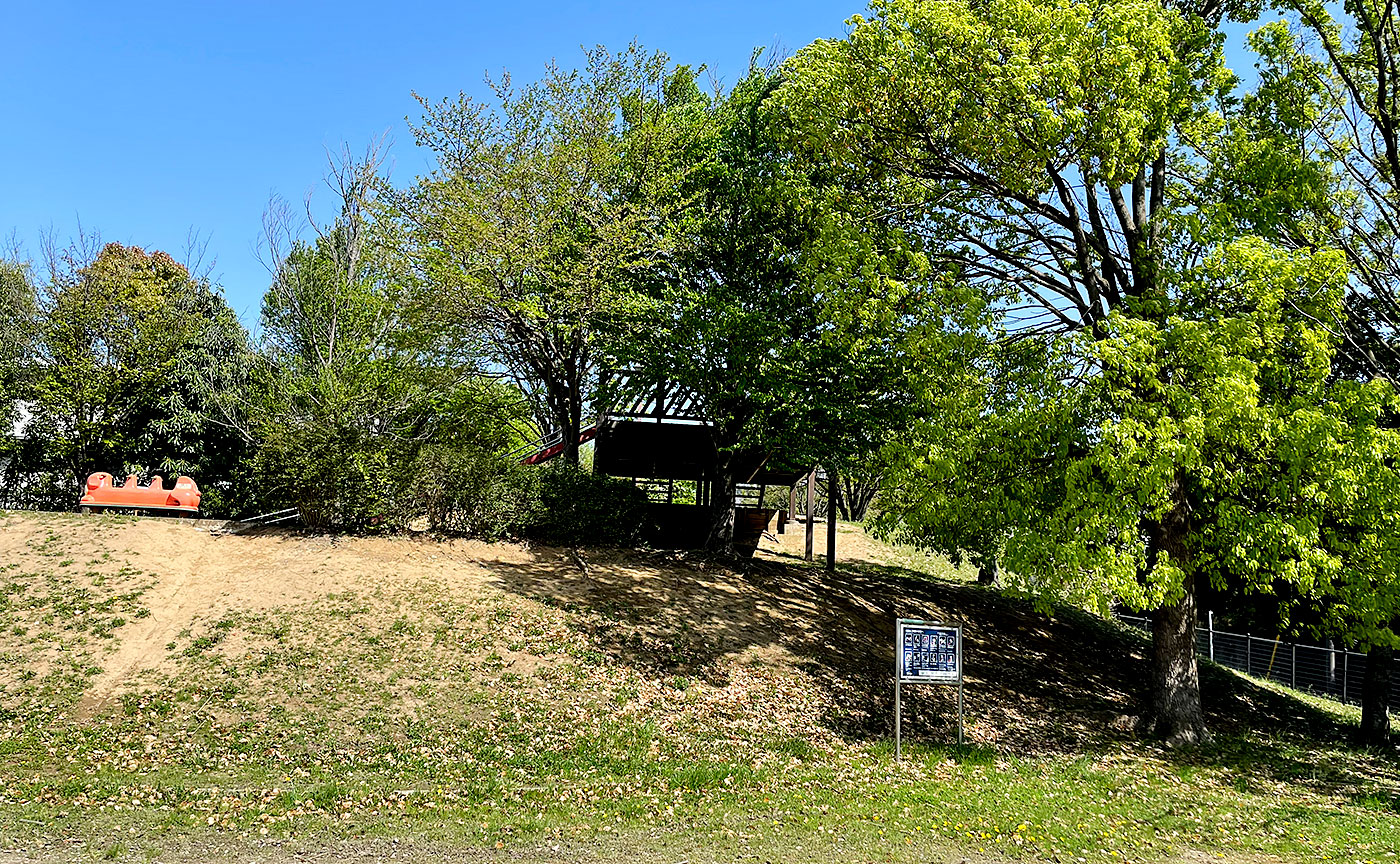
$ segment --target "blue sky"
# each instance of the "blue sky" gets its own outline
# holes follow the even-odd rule
[[[792,52],[818,37],[843,35],[845,19],[864,9],[860,0],[683,3],[653,2],[455,3],[401,2],[82,2],[10,0],[5,11],[6,36],[0,70],[0,236],[13,232],[35,258],[41,233],[50,229],[63,241],[82,227],[110,240],[163,250],[182,259],[191,230],[207,240],[215,278],[247,325],[253,326],[268,274],[254,253],[262,213],[274,192],[298,204],[310,190],[329,203],[321,182],[328,152],[346,142],[359,151],[373,136],[389,133],[393,178],[402,184],[429,167],[405,126],[405,117],[419,115],[411,91],[434,99],[461,91],[482,96],[484,74],[509,69],[518,80],[533,80],[551,57],[574,66],[585,43],[619,48],[635,38],[683,63],[706,64],[728,83],[739,76],[754,46],[778,45]]]
[[[182,259],[191,228],[207,238],[215,278],[247,325],[253,325],[268,273],[253,255],[262,213],[273,192],[299,203],[309,190],[329,202],[320,183],[328,151],[348,142],[355,150],[387,130],[394,178],[403,183],[429,166],[414,146],[403,118],[418,115],[411,91],[435,98],[459,92],[483,95],[482,77],[508,68],[518,80],[534,80],[551,57],[570,67],[581,61],[581,44],[621,47],[634,38],[682,63],[707,64],[728,82],[741,73],[754,46],[776,44],[794,51],[817,37],[842,35],[845,19],[864,8],[861,2],[584,3],[252,2],[113,3],[10,0],[4,14],[6,35],[0,68],[0,236],[14,232],[36,258],[40,233],[51,228],[62,241],[82,228],[101,232],[102,239],[162,249]]]

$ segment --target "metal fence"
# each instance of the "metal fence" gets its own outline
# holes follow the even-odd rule
[[[1335,649],[1219,631],[1210,626],[1197,629],[1197,653],[1220,664],[1261,678],[1320,696],[1351,704],[1360,704],[1367,659],[1365,654],[1342,649]],[[1118,619],[1131,626],[1151,632],[1152,619],[1119,614]],[[1400,706],[1400,668],[1392,668],[1390,704]]]

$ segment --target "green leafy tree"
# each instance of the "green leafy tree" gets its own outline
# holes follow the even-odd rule
[[[481,344],[526,396],[539,432],[562,436],[565,461],[577,465],[579,432],[595,410],[602,383],[599,332],[629,308],[632,276],[665,255],[669,246],[661,227],[675,202],[675,180],[664,157],[675,130],[657,122],[668,80],[667,59],[633,45],[617,55],[600,48],[588,52],[583,70],[565,70],[551,63],[541,81],[517,88],[508,77],[492,83],[495,105],[480,104],[464,95],[435,104],[422,99],[425,115],[414,131],[418,144],[434,152],[439,167],[396,201],[425,284],[430,285],[442,320],[457,331],[463,344]]]
[[[882,433],[903,408],[904,339],[923,309],[921,292],[928,282],[923,260],[898,231],[862,205],[858,191],[839,181],[822,158],[803,152],[787,114],[772,98],[783,82],[775,71],[757,66],[728,94],[711,100],[694,91],[690,102],[671,108],[699,130],[674,157],[684,162],[686,208],[677,216],[677,252],[652,273],[645,312],[624,341],[624,358],[647,379],[665,380],[693,394],[709,427],[718,458],[709,546],[724,551],[732,546],[735,481],[739,465],[780,460],[797,466],[831,462],[874,449]]]
[[[1351,268],[1346,305],[1326,323],[1341,345],[1337,374],[1362,381],[1383,381],[1400,388],[1400,264],[1395,252],[1400,243],[1400,99],[1395,83],[1400,72],[1400,8],[1386,0],[1354,0],[1330,6],[1305,0],[1287,0],[1274,5],[1287,15],[1251,34],[1251,42],[1260,56],[1260,88],[1242,112],[1251,123],[1279,128],[1287,144],[1260,155],[1275,176],[1312,178],[1316,194],[1301,207],[1277,215],[1297,245],[1328,244],[1343,251]],[[1325,621],[1327,633],[1369,648],[1361,727],[1362,741],[1379,744],[1388,740],[1389,677],[1400,627],[1400,606],[1387,586],[1395,576],[1373,568],[1388,561],[1360,553],[1346,568],[1356,584],[1338,587],[1338,596],[1317,598],[1329,612]],[[1264,186],[1259,171],[1240,171],[1250,181],[1242,200],[1272,200],[1256,193]]]
[[[1385,3],[1355,2],[1329,7],[1302,1],[1275,4],[1286,16],[1250,33],[1249,42],[1259,59],[1258,87],[1231,105],[1207,165],[1190,178],[1198,190],[1196,224],[1205,230],[1251,231],[1293,248],[1333,247],[1343,252],[1350,267],[1346,302],[1320,323],[1339,344],[1333,373],[1340,378],[1400,384],[1400,353],[1395,339],[1400,280],[1395,257],[1400,200],[1396,193],[1397,98],[1392,85],[1397,68],[1396,7]],[[1321,610],[1299,610],[1325,635],[1364,645],[1373,653],[1363,697],[1362,739],[1378,744],[1387,738],[1389,681],[1384,679],[1393,664],[1393,644],[1400,607],[1359,616],[1355,606],[1365,594],[1377,603],[1391,599],[1382,586],[1392,577],[1370,570],[1380,559],[1362,554],[1343,568],[1357,583],[1337,598],[1315,593],[1309,602]],[[1352,531],[1366,532],[1365,527],[1343,518]]]
[[[16,257],[0,259],[0,332],[0,429],[8,433],[13,426],[17,416],[20,381],[32,351],[33,328],[36,308],[36,294],[29,265]]]
[[[23,436],[32,444],[29,471],[48,473],[68,495],[93,471],[187,473],[213,487],[231,473],[239,455],[237,435],[215,419],[214,395],[238,385],[238,358],[247,351],[246,334],[216,288],[192,276],[168,255],[111,243],[88,261],[71,249],[40,298],[34,364],[23,396],[29,416]],[[218,509],[217,490],[209,503]]]
[[[17,256],[0,258],[0,482],[12,494],[26,485],[20,469],[18,428],[25,418],[21,403],[23,389],[32,368],[33,337],[36,307],[36,294],[29,265]]]
[[[879,490],[884,478],[884,467],[876,458],[876,454],[871,454],[864,460],[846,465],[844,470],[839,473],[836,505],[841,518],[848,521],[862,522],[879,494]]]
[[[328,178],[340,208],[335,220],[305,241],[279,201],[266,216],[266,252],[273,262],[273,279],[262,304],[262,344],[250,400],[227,411],[239,421],[251,445],[249,500],[261,508],[297,506],[308,523],[337,530],[394,527],[424,515],[432,528],[490,535],[501,520],[485,518],[482,491],[496,489],[502,498],[512,495],[497,454],[512,438],[511,420],[520,414],[519,395],[480,374],[475,356],[460,354],[420,304],[392,219],[379,218],[381,149],[373,145],[362,159],[345,155],[333,164]]]
[[[798,54],[790,100],[816,138],[859,171],[873,164],[901,182],[893,196],[930,243],[930,254],[983,296],[992,339],[1043,340],[1042,361],[1010,368],[1029,374],[1026,391],[986,381],[1008,357],[1000,350],[984,350],[965,405],[943,398],[964,419],[969,405],[1006,394],[1011,406],[986,438],[942,429],[947,458],[970,459],[970,475],[1001,484],[1015,504],[994,509],[963,482],[943,487],[944,500],[972,525],[925,520],[927,543],[980,543],[979,557],[1013,556],[1023,578],[1046,590],[1108,595],[1155,610],[1154,669],[1148,726],[1175,744],[1199,741],[1205,734],[1194,653],[1195,585],[1212,568],[1204,512],[1230,504],[1254,515],[1241,524],[1261,531],[1288,512],[1284,498],[1270,517],[1272,499],[1228,498],[1234,491],[1201,483],[1226,451],[1190,438],[1210,426],[1168,396],[1200,400],[1243,358],[1229,355],[1225,336],[1214,354],[1228,369],[1193,369],[1181,388],[1189,357],[1152,361],[1135,373],[1125,359],[1148,360],[1147,343],[1124,338],[1151,332],[1171,346],[1196,324],[1216,326],[1223,314],[1184,286],[1229,287],[1233,279],[1204,265],[1206,259],[1249,263],[1259,280],[1273,266],[1323,273],[1290,277],[1297,285],[1324,284],[1343,268],[1323,257],[1298,264],[1277,246],[1256,254],[1232,242],[1238,231],[1188,181],[1199,178],[1224,124],[1220,110],[1235,79],[1222,64],[1216,28],[1226,15],[1248,21],[1258,9],[1210,3],[1171,9],[1151,0],[1102,3],[971,3],[895,0],[874,3],[870,19],[855,18],[846,40],[818,42]],[[1263,415],[1277,412],[1282,430],[1293,430],[1292,394],[1268,390],[1271,379],[1242,392]],[[1273,554],[1251,562],[1247,582],[1266,570],[1279,579],[1310,579],[1287,550],[1259,539]],[[1110,453],[1144,473],[1132,489],[1104,458]],[[915,483],[928,468],[916,453],[907,467]],[[1082,532],[1083,544],[1059,543],[1068,526]],[[1139,439],[1139,424],[1165,436],[1151,444]],[[1138,353],[1124,358],[1105,353],[1110,345]]]
[[[920,362],[910,371],[909,396],[918,406],[911,424],[886,444],[881,455],[885,467],[880,510],[873,528],[913,544],[933,547],[959,564],[966,559],[978,568],[981,582],[995,583],[1007,538],[1019,527],[1038,523],[1064,497],[1067,466],[1072,454],[1084,451],[1086,436],[1066,382],[1076,381],[1081,371],[1065,340],[1048,338],[998,339],[977,329],[930,333],[917,352]]]

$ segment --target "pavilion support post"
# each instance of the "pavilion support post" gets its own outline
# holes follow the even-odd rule
[[[827,522],[826,555],[826,569],[833,572],[836,568],[836,554],[837,514],[836,499],[838,492],[836,471],[828,467]]]
[[[804,559],[811,562],[814,558],[815,500],[816,484],[816,468],[813,467],[807,478],[805,517],[805,552]]]

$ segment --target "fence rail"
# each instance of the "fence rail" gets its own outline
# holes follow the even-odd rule
[[[1348,704],[1360,704],[1368,655],[1339,648],[1335,649],[1226,632],[1204,627],[1197,629],[1196,645],[1198,654],[1220,664],[1254,676]],[[1390,704],[1400,706],[1400,660],[1392,670]],[[1131,626],[1150,632],[1153,624],[1149,618],[1119,614],[1118,619]]]

